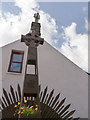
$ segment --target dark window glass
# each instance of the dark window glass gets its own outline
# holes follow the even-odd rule
[[[23,57],[24,53],[20,51],[17,51],[13,50],[11,56],[9,67],[8,72],[14,72],[21,73],[22,69]]]
[[[22,62],[22,56],[23,58],[22,54],[13,54],[13,56],[12,61],[21,62]]]

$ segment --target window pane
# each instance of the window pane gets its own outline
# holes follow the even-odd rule
[[[13,71],[20,72],[21,66],[21,64],[19,63],[12,63],[10,69],[10,71]]]
[[[12,61],[18,62],[22,62],[22,54],[13,54]]]

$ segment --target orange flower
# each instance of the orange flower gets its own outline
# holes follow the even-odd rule
[[[23,112],[20,113],[23,114]]]
[[[29,110],[32,111],[32,109]]]
[[[27,100],[24,100],[24,103],[27,103]]]
[[[20,111],[17,113],[20,114]]]
[[[35,106],[38,107],[38,105]]]
[[[35,108],[35,111],[38,111],[38,108]]]
[[[25,107],[21,107],[21,110],[25,109],[23,108]]]
[[[18,105],[20,105],[20,102],[18,102]]]
[[[16,108],[17,106],[18,105],[13,106]]]
[[[29,108],[32,109],[34,107],[32,106]]]

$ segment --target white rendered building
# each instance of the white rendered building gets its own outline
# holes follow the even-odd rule
[[[88,118],[88,74],[80,68],[77,66],[63,55],[49,44],[46,42],[44,42],[44,45],[38,47],[38,64],[39,80],[39,84],[41,84],[43,90],[47,85],[50,92],[53,88],[55,91],[55,96],[59,93],[61,93],[61,98],[67,97],[66,98],[66,104],[71,103],[71,109],[76,109],[76,111],[74,115],[75,117]],[[0,48],[0,71],[0,92],[4,87],[8,92],[9,90],[9,86],[11,85],[16,89],[18,82],[20,85],[22,89],[24,78],[25,69],[27,54],[27,47],[24,42],[23,44],[20,39],[16,41],[11,43],[4,46]],[[17,72],[13,72],[13,68],[10,66],[13,64],[11,56],[16,53],[16,54],[20,54],[23,53],[23,57],[22,61],[18,61],[21,63],[17,63],[17,68],[15,68],[18,73]],[[34,72],[34,66],[30,66],[30,70],[29,68],[27,72],[35,73]],[[0,95],[2,95],[1,92]],[[22,65],[22,69],[21,67]]]

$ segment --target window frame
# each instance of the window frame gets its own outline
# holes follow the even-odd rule
[[[14,50],[12,50],[12,51],[9,64],[8,71],[8,72],[17,73],[22,73],[23,60],[24,56],[24,51]],[[14,71],[10,70],[12,63],[17,63],[21,64],[20,71]],[[13,56],[14,54],[18,54],[22,55],[22,59],[21,62],[15,61],[11,61],[13,60]]]

